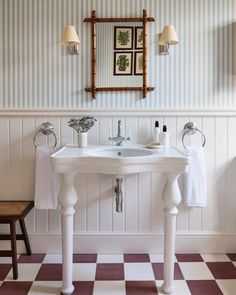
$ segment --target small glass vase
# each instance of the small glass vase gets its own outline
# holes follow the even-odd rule
[[[78,147],[83,148],[87,146],[87,132],[79,132],[81,133],[77,133],[77,141]]]

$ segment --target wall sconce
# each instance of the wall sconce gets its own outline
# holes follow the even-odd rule
[[[64,29],[63,33],[62,33],[60,41],[62,45],[67,47],[67,53],[70,54],[78,54],[80,41],[75,28],[74,26],[66,26]]]
[[[178,37],[175,30],[173,25],[166,25],[164,27],[159,40],[160,50],[160,54],[163,55],[168,55],[169,53],[169,46],[171,45],[175,45],[179,43]]]

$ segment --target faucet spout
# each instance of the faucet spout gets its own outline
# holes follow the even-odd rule
[[[109,140],[114,141],[115,141],[117,146],[122,146],[124,141],[126,141],[130,140],[130,137],[129,136],[127,137],[122,136],[122,124],[121,120],[118,120],[118,127],[117,136],[115,137],[109,136]]]

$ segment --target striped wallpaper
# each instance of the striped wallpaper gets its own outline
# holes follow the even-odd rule
[[[55,107],[64,108],[74,107],[83,108],[226,108],[230,109],[236,108],[235,89],[236,61],[234,54],[236,50],[235,38],[236,0],[104,0],[0,0],[0,108],[51,108]],[[149,85],[157,88],[150,94],[146,100],[141,100],[141,93],[100,93],[95,101],[90,101],[90,94],[86,94],[82,88],[90,85],[91,70],[90,65],[90,26],[81,22],[84,18],[90,16],[91,10],[96,9],[97,15],[101,17],[141,16],[143,7],[148,10],[148,14],[155,17],[156,23],[149,23]],[[67,56],[58,42],[60,34],[66,24],[73,24],[77,29],[81,42],[79,56]],[[160,56],[158,51],[157,40],[163,26],[170,23],[174,24],[180,40],[180,44],[171,48],[171,56]]]

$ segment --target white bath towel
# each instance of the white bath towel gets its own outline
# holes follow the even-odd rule
[[[183,197],[185,205],[192,207],[205,207],[207,204],[206,181],[205,159],[203,147],[186,147],[185,150],[186,154],[190,157],[190,163],[188,171],[185,175],[184,180],[184,192]]]
[[[35,188],[35,207],[38,209],[57,209],[57,200],[60,186],[58,176],[53,172],[51,163],[50,158],[51,153],[51,149],[46,147],[40,147],[40,146],[36,148],[36,153]]]

